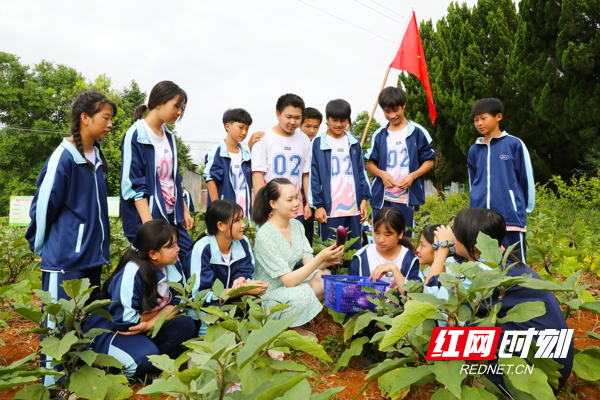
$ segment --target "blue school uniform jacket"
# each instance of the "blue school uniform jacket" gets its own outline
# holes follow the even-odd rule
[[[406,141],[409,158],[409,172],[411,173],[418,170],[424,162],[435,158],[435,153],[431,147],[431,137],[425,128],[414,122],[408,119],[408,129]],[[389,122],[386,126],[379,129],[373,135],[370,148],[364,155],[365,160],[373,160],[380,170],[386,171],[388,159],[387,137],[389,136],[388,128]],[[415,206],[425,204],[424,178],[421,176],[413,181],[412,185],[408,190],[409,206]],[[371,206],[378,209],[383,207],[385,195],[385,186],[380,178],[374,176],[371,188],[372,193]]]
[[[370,244],[362,248],[354,254],[349,267],[348,275],[355,276],[370,276],[371,272],[366,250],[371,246],[375,246],[375,244]],[[400,270],[406,281],[411,280],[417,280],[422,281],[420,271],[418,258],[412,252],[408,251],[402,262]]]
[[[211,235],[207,235],[198,240],[194,245],[191,254],[189,266],[186,269],[186,275],[188,278],[195,274],[196,280],[192,292],[193,297],[199,292],[206,289],[211,289],[216,279],[219,279],[223,284],[225,288],[231,288],[233,281],[239,277],[243,277],[247,280],[251,280],[254,272],[254,260],[250,244],[245,235],[243,240],[233,240],[231,247],[231,256],[229,265],[224,261],[215,236]],[[211,291],[205,300],[213,305],[218,305],[218,299]]]
[[[553,329],[568,329],[566,322],[559,305],[552,292],[530,289],[516,285],[507,290],[501,301],[501,307],[497,317],[499,319],[505,317],[510,309],[519,304],[524,302],[535,301],[543,301],[547,310],[545,314],[525,322],[516,323],[518,322],[497,323],[495,327],[502,327],[502,331],[509,330],[528,330],[530,327],[536,330]],[[574,354],[573,342],[571,342],[569,351],[566,358],[555,358],[554,360],[565,367],[559,370],[561,376],[559,379],[559,385],[563,386],[571,372]],[[516,277],[526,274],[532,275],[536,279],[541,279],[537,273],[528,266],[515,266],[507,272],[507,276]],[[499,302],[500,289],[494,289],[492,296],[487,306],[491,309],[495,304]],[[426,285],[430,287],[441,287],[438,276],[432,276]],[[487,313],[487,308],[481,307],[479,318],[485,317]],[[490,269],[486,265],[480,265],[484,269]],[[497,380],[491,375],[491,378],[496,384]],[[533,339],[537,341],[537,335]]]
[[[308,194],[310,207],[317,209],[323,207],[329,216],[332,208],[331,185],[331,147],[327,144],[326,137],[326,132],[316,136],[312,142],[312,149],[309,160],[310,164],[310,182]],[[360,203],[371,198],[371,193],[366,175],[362,158],[362,149],[358,140],[348,133],[345,133],[349,140],[349,151],[352,168],[357,206],[360,208]]]
[[[184,188],[183,191],[183,197],[184,201],[186,204],[190,213],[194,212],[195,210],[194,204],[189,191]]]
[[[102,165],[99,152],[95,147],[96,163],[94,172],[89,166],[85,157],[65,138],[45,163],[37,179],[37,189],[29,213],[31,220],[25,235],[33,252],[41,257],[41,269],[52,271],[79,271],[109,263],[109,241],[110,237],[107,198],[107,173]]]
[[[526,214],[533,211],[535,200],[535,185],[532,165],[528,151],[524,143],[518,138],[503,132],[499,138],[491,138],[487,144],[482,142],[483,138],[479,138],[469,150],[468,157],[469,180],[471,189],[470,194],[470,207],[477,207],[491,209],[501,213],[507,226],[526,227]]]
[[[236,201],[234,182],[239,182],[239,178],[231,176],[231,159],[224,139],[221,143],[216,146],[207,154],[204,172],[204,178],[206,182],[213,180],[216,184],[220,200],[221,199]],[[251,155],[239,144],[237,145],[242,153],[242,163],[241,170],[244,176],[246,183],[246,187],[237,189],[246,191],[248,211],[246,216],[251,217],[252,172],[251,165]],[[207,205],[211,203],[210,195],[208,196]]]
[[[146,198],[152,215],[153,219],[161,218],[168,221],[167,213],[155,161],[155,152],[154,147],[150,141],[142,121],[138,119],[129,129],[124,136],[121,148],[122,154],[121,181],[121,194],[120,209],[125,236],[131,240],[135,237],[137,230],[142,224],[139,214],[135,206],[135,202]],[[174,223],[178,224],[183,222],[184,211],[182,189],[182,179],[177,166],[177,151],[174,136],[164,125],[164,131],[173,153],[173,178],[175,186],[176,202],[174,212]]]

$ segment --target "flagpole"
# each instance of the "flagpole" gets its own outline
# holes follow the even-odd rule
[[[391,67],[388,67],[385,74],[381,87],[374,105],[369,117],[369,118],[362,136],[361,143],[361,149],[366,140],[366,136],[371,123],[378,104],[378,100],[379,94],[384,88],[388,78]]]

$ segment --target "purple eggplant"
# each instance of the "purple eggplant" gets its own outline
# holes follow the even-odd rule
[[[337,230],[337,234],[336,247],[343,246],[344,246],[347,240],[347,231],[345,227],[343,226],[338,226]]]

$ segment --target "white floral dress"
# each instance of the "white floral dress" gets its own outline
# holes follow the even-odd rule
[[[261,280],[269,283],[268,291],[261,297],[277,300],[290,305],[291,307],[283,311],[282,316],[298,314],[291,326],[295,327],[303,325],[313,319],[322,309],[321,303],[308,283],[318,271],[311,273],[305,280],[294,287],[285,287],[279,277],[293,271],[294,266],[302,259],[313,258],[313,252],[304,232],[304,226],[298,221],[293,218],[290,222],[292,245],[288,243],[279,230],[268,221],[257,231],[254,253],[255,259],[255,271],[253,279]],[[275,306],[276,302],[264,302],[267,307]]]

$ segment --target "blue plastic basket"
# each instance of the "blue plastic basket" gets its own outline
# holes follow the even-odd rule
[[[375,282],[369,278],[361,276],[335,275],[322,275],[324,282],[324,295],[325,305],[329,308],[342,313],[356,313],[366,309],[375,310],[376,305],[370,302],[366,297],[378,298],[382,298],[389,283],[379,280]],[[363,289],[366,285],[380,292],[379,294],[373,293],[366,293]]]

